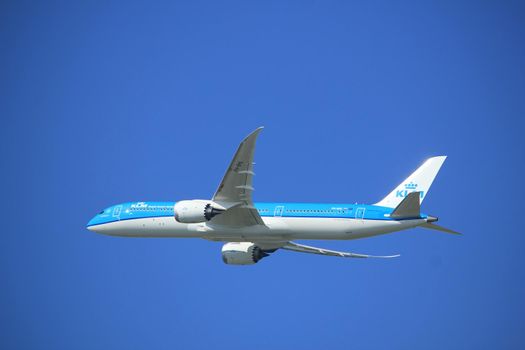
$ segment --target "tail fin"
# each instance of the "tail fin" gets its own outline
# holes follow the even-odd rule
[[[383,199],[374,205],[394,208],[399,205],[404,198],[410,193],[416,191],[420,192],[421,203],[423,201],[433,181],[444,162],[447,156],[438,156],[430,158],[390,193]]]

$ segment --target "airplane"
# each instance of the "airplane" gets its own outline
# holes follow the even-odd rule
[[[224,263],[235,265],[252,265],[280,249],[291,251],[348,258],[394,258],[400,255],[384,255],[380,256],[338,251],[314,247],[293,242],[297,240],[349,240],[374,236],[419,227],[455,234],[459,233],[436,224],[439,218],[421,213],[420,206],[447,156],[438,156],[427,159],[421,166],[380,201],[372,205],[359,204],[252,202],[255,140],[264,127],[260,127],[247,136],[240,144],[217,190],[210,200],[203,199],[183,200],[176,202],[132,202],[115,205],[103,210],[87,223],[87,230],[107,235],[129,237],[164,237],[197,238],[223,242],[222,257]]]

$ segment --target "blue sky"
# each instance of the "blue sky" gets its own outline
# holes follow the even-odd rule
[[[13,349],[195,349],[221,345],[233,349],[301,348],[426,349],[523,349],[525,316],[523,255],[524,235],[520,221],[524,177],[525,9],[522,2],[503,1],[374,1],[359,3],[339,1],[38,2],[3,2],[0,6],[0,128],[3,231],[0,237],[0,348]],[[441,224],[465,233],[461,238],[419,229],[364,240],[316,243],[323,247],[375,254],[402,253],[395,261],[355,261],[280,251],[252,267],[227,266],[220,261],[220,243],[179,239],[128,239],[103,236],[84,230],[88,220],[104,207],[126,201],[210,198],[240,140],[260,124],[266,127],[259,139],[256,155],[256,201],[376,202],[429,156],[445,154],[449,156],[423,205],[424,212],[440,217]]]

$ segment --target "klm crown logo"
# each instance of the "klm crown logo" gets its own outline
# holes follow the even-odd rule
[[[413,183],[412,180],[410,183],[406,184],[405,185],[405,189],[408,190],[414,190],[416,189],[418,185]]]
[[[413,192],[417,189],[418,185],[417,183],[413,183],[411,180],[410,183],[408,183],[404,184],[404,189],[396,190],[396,197],[401,198],[402,198],[406,197],[409,193]],[[424,195],[424,191],[420,191],[420,196],[422,199]]]

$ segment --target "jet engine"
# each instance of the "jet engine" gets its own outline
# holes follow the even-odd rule
[[[222,258],[225,264],[242,265],[250,265],[256,263],[263,258],[270,255],[261,249],[261,248],[250,242],[231,242],[225,244],[222,248]]]
[[[181,223],[198,223],[208,221],[225,211],[226,209],[218,204],[208,200],[184,200],[176,203],[174,207],[174,216],[177,221]]]

